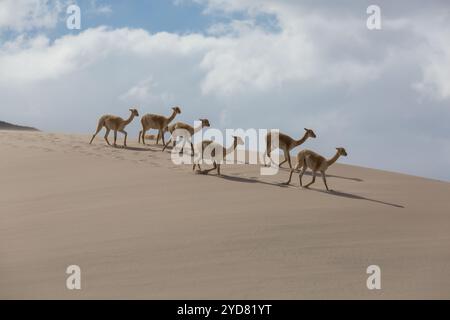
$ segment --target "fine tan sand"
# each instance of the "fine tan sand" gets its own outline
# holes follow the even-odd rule
[[[63,299],[98,298],[143,299],[311,299],[450,298],[450,183],[340,164],[330,167],[328,183],[335,193],[326,193],[320,177],[312,190],[298,189],[298,176],[293,179],[295,186],[282,187],[278,184],[288,178],[288,170],[283,170],[276,176],[259,176],[259,166],[242,165],[222,166],[223,178],[192,173],[190,166],[176,166],[170,160],[170,152],[162,152],[159,146],[141,146],[130,136],[128,149],[116,149],[105,145],[101,135],[89,146],[89,136],[11,131],[0,131],[0,298]],[[82,269],[82,290],[66,290],[66,268],[74,263]],[[368,265],[381,266],[382,290],[369,291],[366,287]]]

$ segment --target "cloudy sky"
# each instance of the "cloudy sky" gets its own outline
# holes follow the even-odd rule
[[[346,163],[450,180],[450,4],[445,0],[428,1],[426,7],[421,0],[388,1],[384,0],[323,1],[311,0],[111,0],[0,0],[0,120],[35,126],[48,132],[91,133],[99,116],[105,113],[127,116],[129,107],[136,104],[141,112],[169,114],[169,106],[180,105],[183,111],[180,119],[190,122],[200,117],[207,117],[216,128],[276,128],[295,137],[302,135],[304,126],[313,128],[319,138],[306,143],[307,147],[332,156],[335,146],[345,146],[349,154]],[[70,3],[78,3],[82,12],[82,30],[68,30],[66,9]],[[381,8],[382,30],[368,30],[366,8],[375,3]],[[128,131],[137,136],[138,125],[136,121]]]

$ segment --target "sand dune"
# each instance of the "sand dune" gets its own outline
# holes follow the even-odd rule
[[[0,121],[0,130],[10,130],[29,131],[40,131],[32,127],[22,126],[17,125],[2,121]]]
[[[207,299],[222,298],[226,299],[383,298],[450,298],[450,219],[449,208],[450,184],[416,177],[338,164],[330,168],[329,184],[336,192],[325,193],[320,178],[312,190],[279,186],[288,176],[286,169],[273,177],[260,177],[258,166],[238,165],[222,167],[224,178],[194,174],[189,166],[176,166],[170,160],[170,154],[155,146],[144,147],[130,140],[129,149],[117,149],[106,146],[100,137],[90,146],[88,136],[7,131],[0,131],[0,177],[0,298],[56,298],[71,299],[86,298]],[[72,264],[80,265],[82,272],[82,291],[66,290],[66,267]],[[366,268],[374,263],[382,269],[382,291],[369,291],[366,286]]]

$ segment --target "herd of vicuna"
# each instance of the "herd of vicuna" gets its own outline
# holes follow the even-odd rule
[[[326,178],[326,170],[337,161],[340,156],[347,156],[346,150],[340,147],[336,148],[337,152],[332,158],[328,159],[310,150],[302,150],[297,155],[294,169],[291,162],[290,151],[296,147],[301,145],[309,138],[317,138],[313,130],[305,128],[305,134],[301,139],[296,140],[282,133],[278,133],[279,139],[278,148],[284,152],[284,161],[279,164],[280,166],[287,161],[291,170],[289,179],[285,184],[290,184],[292,176],[295,171],[299,172],[300,186],[303,186],[302,179],[305,172],[308,168],[312,171],[312,181],[303,187],[307,188],[315,182],[317,172],[321,173],[323,181],[327,190],[329,190]],[[161,138],[165,150],[172,140],[175,145],[177,130],[181,129],[190,133],[191,138],[194,134],[194,129],[191,125],[181,122],[171,123],[182,110],[178,107],[172,107],[172,113],[169,117],[153,114],[146,114],[141,119],[142,129],[139,133],[139,142],[145,144],[146,139],[152,139],[156,136],[146,136],[147,131],[154,129],[159,130],[156,139],[158,145]],[[127,147],[127,138],[128,134],[125,130],[126,126],[132,122],[135,117],[139,117],[139,111],[134,108],[129,110],[131,113],[128,119],[124,119],[120,117],[112,115],[105,115],[100,118],[98,124],[97,129],[91,139],[90,144],[101,130],[105,127],[106,131],[104,138],[108,145],[111,145],[108,139],[110,132],[114,131],[114,141],[113,146],[117,147],[117,132],[124,134],[124,146]],[[211,151],[216,149],[221,147],[223,160],[227,155],[235,150],[238,145],[243,145],[244,143],[240,137],[234,137],[234,144],[228,148],[223,147],[210,140],[205,140],[201,142],[203,151],[209,146]],[[272,141],[273,139],[273,133],[269,132],[266,137],[266,154],[271,161],[271,153],[274,148]],[[208,170],[201,170],[200,164],[194,164],[193,171],[197,165],[201,173],[208,173],[217,169],[217,173],[220,177],[220,161],[214,159],[212,168]],[[209,127],[211,123],[206,119],[200,119],[203,128]],[[165,132],[169,132],[173,135],[166,144],[164,136]],[[190,139],[191,154],[194,155],[194,147]],[[185,138],[180,153],[183,153],[186,142]],[[215,157],[214,150],[211,155]]]

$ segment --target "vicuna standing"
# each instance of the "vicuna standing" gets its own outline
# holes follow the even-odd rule
[[[194,127],[188,124],[182,122],[178,122],[173,125],[168,126],[168,130],[172,135],[168,142],[167,143],[164,147],[162,151],[164,151],[170,143],[172,140],[174,144],[177,137],[177,130],[179,130],[178,136],[179,135],[184,132],[185,133],[189,134],[189,136],[187,137],[183,137],[184,139],[182,147],[180,151],[180,154],[182,154],[187,140],[189,140],[191,146],[192,154],[193,156],[194,154],[194,147],[192,141],[193,137],[195,133]],[[201,120],[201,128],[210,127],[210,122],[206,119],[199,119],[200,122]]]
[[[347,151],[343,148],[336,148],[337,152],[336,152],[335,156],[328,160],[322,156],[310,150],[304,150],[299,152],[297,156],[297,163],[294,169],[291,170],[289,179],[285,184],[290,184],[293,173],[296,170],[302,169],[299,175],[300,185],[302,187],[302,178],[307,168],[311,168],[313,177],[311,182],[304,187],[307,188],[315,182],[316,176],[317,171],[320,171],[325,185],[328,192],[329,190],[326,179],[326,170],[339,159],[340,156],[347,156]]]
[[[173,111],[171,117],[166,117],[159,115],[151,114],[147,114],[141,118],[142,129],[139,133],[139,144],[142,136],[142,142],[145,146],[145,135],[148,130],[153,129],[158,129],[157,145],[159,143],[159,139],[162,138],[163,145],[165,145],[164,135],[165,129],[166,131],[168,125],[173,121],[177,114],[181,114],[181,110],[178,106],[172,108]]]
[[[210,140],[206,140],[201,143],[202,160],[205,150],[211,150],[210,155],[213,161],[213,167],[214,168],[202,171],[199,163],[194,163],[193,169],[194,171],[197,165],[202,174],[207,174],[212,171],[217,169],[218,176],[221,176],[220,168],[222,163],[218,162],[225,160],[227,155],[231,153],[236,149],[238,145],[244,145],[244,141],[239,137],[233,135],[233,143],[228,149],[219,144]],[[218,152],[215,151],[220,151],[221,154]]]
[[[279,132],[279,144],[278,148],[284,152],[285,160],[278,165],[280,166],[286,162],[288,162],[290,168],[292,169],[292,167],[290,155],[290,151],[296,147],[302,144],[309,138],[316,138],[316,135],[313,130],[305,128],[305,133],[303,137],[299,140],[295,140],[287,135]],[[273,142],[272,142],[274,134],[271,132],[269,132],[266,137],[266,153],[271,161],[271,153],[273,150]]]
[[[108,138],[110,131],[113,130],[114,132],[114,147],[116,147],[117,137],[117,132],[121,132],[125,135],[124,142],[124,146],[127,147],[127,132],[123,129],[133,121],[134,117],[138,117],[139,115],[138,110],[133,108],[128,110],[132,113],[127,120],[125,120],[117,116],[111,115],[105,115],[101,117],[98,123],[97,129],[91,139],[90,144],[91,144],[98,133],[105,127],[106,131],[104,138],[108,145],[110,145]]]

